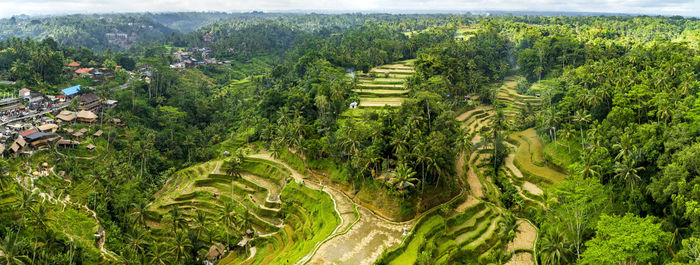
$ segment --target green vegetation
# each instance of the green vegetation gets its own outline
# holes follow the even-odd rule
[[[688,264],[698,261],[700,146],[700,86],[697,18],[612,16],[591,17],[347,14],[284,14],[253,12],[244,14],[194,13],[79,15],[34,18],[21,16],[0,20],[0,75],[5,81],[0,91],[16,93],[21,87],[56,96],[61,88],[79,84],[102,99],[117,99],[117,107],[99,112],[97,124],[62,124],[57,134],[72,139],[67,129],[88,129],[87,135],[102,129],[104,135],[84,137],[74,149],[54,146],[16,157],[8,150],[0,161],[0,263],[65,264],[130,263],[157,264],[200,264],[211,247],[221,243],[227,251],[219,264],[293,264],[311,261],[324,247],[345,250],[372,254],[351,260],[384,264],[482,264],[514,262],[532,264]],[[104,77],[76,76],[72,61],[110,73]],[[197,61],[180,70],[177,50],[189,51]],[[110,40],[107,34],[120,32],[134,37],[126,41]],[[409,232],[402,240],[397,235],[404,224]],[[205,62],[203,52],[216,63]]]

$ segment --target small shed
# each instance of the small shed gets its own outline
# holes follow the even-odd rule
[[[217,244],[212,245],[209,250],[205,256],[205,264],[215,264],[218,260],[222,258],[226,251],[224,246],[220,243],[215,243]]]
[[[92,144],[89,144],[85,147],[89,150],[93,150],[97,147],[96,146]]]
[[[349,108],[352,109],[356,109],[358,107],[358,103],[356,102],[352,102],[351,104],[350,102]]]
[[[78,145],[79,143],[78,141],[74,141],[65,139],[62,139],[58,141],[57,144],[59,147],[67,148],[70,147],[74,147]]]
[[[93,135],[93,136],[98,137],[102,136],[103,132],[102,130],[100,130],[96,131]]]

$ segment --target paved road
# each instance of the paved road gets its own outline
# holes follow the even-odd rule
[[[54,106],[50,109],[33,114],[22,116],[24,117],[18,117],[10,118],[9,120],[1,122],[0,126],[3,126],[10,123],[18,121],[23,120],[29,119],[37,116],[41,116],[51,112],[58,111],[65,108],[71,104],[69,103],[62,103],[64,104],[56,105]]]

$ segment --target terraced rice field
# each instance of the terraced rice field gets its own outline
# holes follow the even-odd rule
[[[413,60],[407,60],[376,67],[370,70],[370,73],[355,73],[358,80],[357,87],[352,90],[360,95],[360,100],[359,109],[370,107],[381,107],[386,106],[397,107],[401,105],[409,92],[405,85],[406,80],[414,73],[412,64]],[[357,110],[349,110],[346,112],[352,112]],[[347,116],[356,116],[348,114]]]
[[[490,204],[470,198],[461,203],[469,206],[460,205],[455,208],[461,210],[445,215],[434,213],[426,216],[421,219],[412,233],[401,246],[389,252],[382,262],[389,264],[413,264],[417,261],[419,253],[429,243],[434,243],[436,248],[435,264],[452,264],[458,261],[467,260],[482,260],[485,252],[499,244],[497,232],[498,224],[501,218],[500,212]]]
[[[518,143],[518,147],[514,159],[514,164],[519,168],[521,172],[530,177],[537,182],[543,182],[549,184],[561,182],[565,179],[566,174],[548,165],[548,164],[544,159],[542,153],[542,144],[534,129],[531,128],[521,132],[516,132],[510,135],[509,139]]]
[[[319,184],[266,154],[259,154],[252,157],[278,162],[284,166],[298,182],[306,179],[306,187],[316,190],[322,190],[330,195],[334,200],[337,211],[340,215],[342,222],[331,235],[317,245],[315,250],[296,263],[319,264],[371,264],[380,256],[384,249],[398,245],[403,237],[403,228],[410,229],[415,222],[411,221],[400,223],[392,222],[379,217],[364,207],[357,205],[344,193],[331,187],[323,187]]]
[[[172,208],[178,206],[186,220],[192,220],[197,211],[204,211],[209,216],[216,217],[223,207],[224,202],[232,201],[238,208],[247,211],[249,224],[258,234],[254,249],[249,257],[238,251],[234,251],[218,264],[237,264],[245,260],[244,264],[294,264],[302,260],[310,258],[310,254],[321,245],[324,240],[341,229],[349,227],[350,221],[355,218],[351,202],[335,202],[329,193],[301,184],[302,180],[287,182],[287,177],[296,174],[288,167],[263,158],[247,157],[242,166],[244,170],[239,179],[221,174],[220,168],[222,161],[215,161],[203,164],[177,172],[159,193],[159,199],[149,206],[151,213],[148,222],[156,236],[169,234],[165,229],[166,225],[159,220]],[[288,203],[289,207],[284,206],[283,201]],[[212,222],[219,221],[213,217]]]

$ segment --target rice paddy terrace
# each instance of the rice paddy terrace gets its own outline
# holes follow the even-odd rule
[[[423,250],[432,249],[437,255],[436,264],[452,264],[456,262],[469,261],[476,264],[491,262],[491,255],[498,248],[505,248],[508,255],[508,264],[535,264],[534,256],[537,228],[524,218],[518,221],[518,232],[515,239],[506,246],[502,246],[497,230],[503,217],[503,209],[487,201],[498,201],[499,188],[493,182],[488,166],[490,155],[493,151],[489,146],[479,144],[482,140],[479,132],[484,126],[488,126],[494,112],[489,106],[479,106],[456,117],[468,133],[475,147],[471,153],[464,153],[458,159],[458,174],[470,188],[471,192],[453,205],[454,211],[447,213],[430,213],[421,218],[413,229],[413,233],[406,238],[399,247],[390,250],[380,262],[386,264],[414,264]],[[553,167],[543,158],[541,141],[535,133],[534,128],[512,133],[509,137],[511,152],[499,174],[504,174],[518,190],[525,203],[524,207],[544,207],[543,188],[551,184],[562,181],[566,174]],[[498,100],[505,104],[504,115],[512,122],[517,119],[519,112],[529,104],[534,107],[541,103],[538,97],[517,94],[513,89],[516,83],[515,77],[508,77],[499,90]]]
[[[430,246],[437,264],[449,264],[466,261],[477,263],[489,262],[496,251],[506,248],[508,264],[534,264],[534,250],[538,229],[527,220],[520,219],[516,239],[504,246],[497,231],[506,211],[488,201],[498,201],[499,188],[495,185],[488,167],[491,150],[486,146],[478,145],[482,141],[478,131],[489,124],[493,110],[487,106],[478,106],[456,118],[468,132],[476,147],[472,152],[463,154],[458,158],[457,173],[472,192],[466,192],[446,203],[451,211],[441,211],[437,207],[422,214],[418,219],[400,223],[390,221],[357,204],[342,191],[329,186],[323,186],[312,172],[297,172],[283,162],[263,153],[246,157],[240,178],[233,178],[222,173],[220,160],[208,162],[177,172],[155,196],[156,200],[148,208],[152,211],[147,221],[156,235],[170,232],[166,216],[176,206],[188,222],[193,222],[198,212],[205,212],[215,224],[226,202],[232,202],[237,208],[248,213],[246,222],[257,232],[248,251],[231,251],[219,264],[414,264],[423,251]],[[543,188],[564,179],[565,174],[550,166],[542,156],[542,143],[532,129],[509,134],[509,145],[512,150],[499,174],[504,174],[517,188],[527,207],[544,207]],[[498,99],[506,104],[506,114],[509,120],[514,120],[527,101],[536,106],[539,102],[539,98],[517,94],[513,89],[516,81],[509,77],[500,89]],[[384,89],[372,89],[380,95]]]
[[[198,165],[176,173],[155,196],[156,200],[149,206],[151,212],[148,222],[155,235],[170,233],[166,217],[173,207],[177,207],[188,222],[193,223],[198,211],[205,212],[213,224],[217,223],[219,214],[225,206],[224,202],[232,201],[240,209],[248,213],[248,222],[257,233],[249,251],[233,251],[218,263],[223,264],[372,264],[386,247],[392,247],[400,243],[404,227],[412,227],[412,222],[397,223],[389,221],[356,204],[344,193],[331,187],[325,187],[316,180],[307,175],[298,172],[267,154],[257,154],[246,157],[240,178],[233,178],[222,173],[220,169],[222,161],[214,161]]]
[[[385,106],[396,107],[400,106],[406,98],[410,90],[405,87],[406,80],[413,75],[414,71],[413,66],[413,60],[406,60],[376,67],[371,69],[369,73],[356,72],[349,75],[352,79],[353,75],[357,82],[353,92],[360,94],[360,100],[358,108],[346,111],[345,116],[354,117],[362,117],[365,113],[379,109]]]

